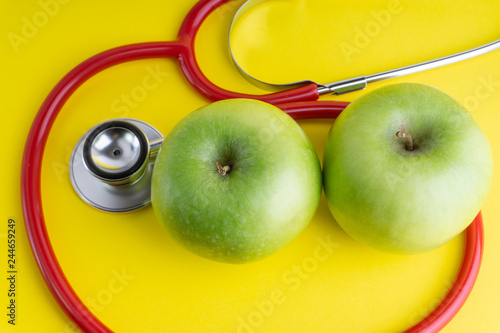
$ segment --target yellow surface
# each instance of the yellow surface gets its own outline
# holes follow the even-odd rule
[[[151,206],[130,214],[113,215],[90,208],[74,194],[68,175],[68,161],[72,149],[83,133],[101,120],[117,117],[132,117],[151,123],[166,135],[176,122],[191,111],[208,103],[187,84],[174,60],[152,59],[119,65],[92,78],[71,97],[58,118],[50,135],[43,166],[43,204],[49,234],[62,267],[77,293],[110,328],[120,332],[400,332],[430,312],[449,289],[458,269],[463,249],[463,235],[434,252],[412,256],[391,255],[372,250],[350,239],[334,222],[323,199],[314,220],[300,236],[280,252],[260,262],[241,266],[214,263],[194,256],[172,242],[156,221]],[[20,170],[24,141],[39,106],[57,81],[74,66],[97,52],[123,44],[174,39],[183,18],[195,1],[75,1],[49,0],[17,2],[0,1],[1,113],[5,129],[0,132],[4,143],[1,171],[4,179],[0,195],[1,223],[2,275],[7,276],[7,220],[13,218],[17,226],[17,314],[15,326],[7,324],[8,286],[5,276],[0,283],[1,332],[76,332],[51,296],[34,262],[24,228],[20,197]],[[309,78],[329,82],[388,69],[449,54],[497,39],[500,31],[500,2],[493,0],[474,2],[466,0],[380,1],[272,0],[251,10],[237,29],[234,44],[236,56],[247,70],[263,79],[279,82]],[[500,50],[472,60],[415,75],[369,85],[368,90],[394,82],[422,82],[441,89],[466,105],[491,141],[496,164],[493,188],[482,212],[485,220],[485,252],[479,278],[466,304],[443,332],[500,332],[500,268],[498,257],[500,250],[499,206],[500,194]],[[230,62],[225,46],[228,23],[241,1],[231,2],[210,15],[197,40],[197,51],[201,67],[209,78],[225,88],[243,92],[264,93],[241,78]],[[331,120],[300,121],[320,156]],[[156,87],[130,107],[124,107],[121,97],[138,90],[151,70],[161,72]],[[365,92],[358,92],[328,99],[352,100]],[[329,253],[321,245],[330,242]]]

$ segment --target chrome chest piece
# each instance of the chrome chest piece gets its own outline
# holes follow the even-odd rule
[[[150,125],[138,120],[122,118],[103,122],[90,129],[78,142],[73,152],[70,163],[70,176],[74,189],[83,200],[95,208],[111,212],[126,212],[140,208],[150,203],[151,191],[151,178],[155,159],[163,140],[162,134]]]

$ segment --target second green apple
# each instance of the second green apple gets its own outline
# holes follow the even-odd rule
[[[444,244],[459,234],[471,223],[485,201],[491,184],[493,165],[492,153],[487,139],[470,113],[451,97],[439,90],[425,85],[408,83],[388,85],[368,93],[351,103],[336,120],[328,136],[324,156],[324,184],[328,205],[338,224],[352,237],[364,243],[383,250],[402,253],[417,253],[434,249]]]

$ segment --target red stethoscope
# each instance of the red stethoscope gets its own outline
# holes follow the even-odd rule
[[[235,98],[249,98],[261,100],[276,105],[295,119],[312,118],[336,118],[349,103],[334,101],[317,101],[319,94],[351,91],[364,88],[367,83],[396,76],[395,70],[367,77],[353,79],[330,85],[320,85],[311,81],[301,81],[290,89],[265,95],[250,95],[233,92],[217,87],[204,76],[196,62],[194,51],[195,36],[206,17],[215,9],[230,0],[201,0],[190,10],[181,27],[176,41],[133,44],[111,49],[98,54],[81,63],[68,73],[52,90],[42,105],[32,125],[25,147],[22,168],[22,203],[27,232],[32,250],[42,274],[53,295],[67,315],[85,332],[112,332],[109,328],[96,317],[78,297],[63,273],[50,242],[46,228],[41,200],[41,170],[44,151],[51,128],[61,108],[76,89],[92,76],[109,67],[122,63],[139,59],[168,57],[177,59],[184,74],[191,85],[202,95],[212,101]],[[467,229],[465,251],[460,271],[453,286],[439,306],[418,324],[411,328],[406,332],[436,332],[447,324],[458,311],[470,293],[478,273],[482,256],[483,240],[483,226],[480,212]],[[480,48],[458,54],[453,61],[450,57],[438,59],[434,61],[400,69],[398,75],[407,74],[419,70],[428,69],[484,53],[498,47],[498,41]],[[253,1],[248,1],[242,7]]]

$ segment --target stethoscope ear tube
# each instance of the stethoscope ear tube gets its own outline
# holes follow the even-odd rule
[[[232,46],[232,35],[239,20],[253,7],[268,0],[247,0],[238,10],[235,14],[230,24],[228,36],[228,41],[230,56],[236,68],[245,79],[257,87],[270,91],[280,91],[286,89],[292,89],[312,84],[316,85],[320,95],[327,94],[339,95],[365,89],[368,84],[383,80],[412,74],[436,68],[469,59],[495,50],[500,48],[500,39],[481,46],[468,50],[447,56],[407,66],[365,76],[360,76],[326,84],[319,83],[312,80],[305,80],[287,83],[270,83],[259,79],[251,75],[240,66],[234,54]]]

